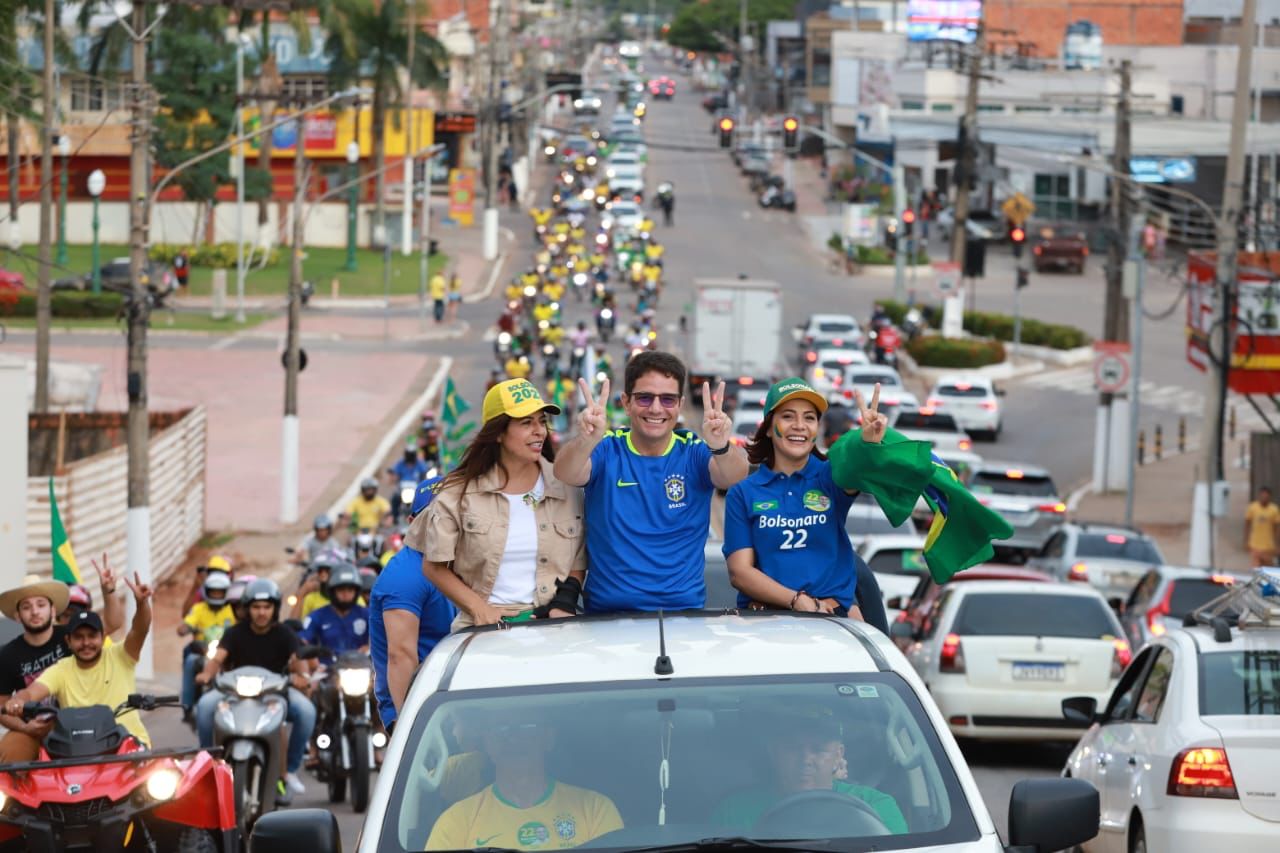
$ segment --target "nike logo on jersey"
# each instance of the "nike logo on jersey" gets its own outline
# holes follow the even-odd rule
[[[638,485],[638,482],[630,482],[624,481],[619,478],[616,483],[616,486],[621,488],[622,487],[634,486]]]

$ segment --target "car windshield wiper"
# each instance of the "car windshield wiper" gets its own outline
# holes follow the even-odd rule
[[[740,836],[710,837],[695,841],[681,842],[633,849],[630,853],[696,853],[700,851],[723,850],[748,850],[753,849],[799,851],[803,853],[829,853],[830,841],[823,839],[756,839]],[[859,851],[874,851],[876,847],[870,846]]]

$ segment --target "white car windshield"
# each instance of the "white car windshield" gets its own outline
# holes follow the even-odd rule
[[[437,693],[417,715],[403,743],[392,797],[386,811],[378,851],[457,849],[653,848],[730,835],[764,839],[822,839],[822,849],[844,853],[978,841],[979,835],[957,777],[914,693],[896,673],[881,673],[745,678],[689,678],[663,683],[600,683],[568,686]]]

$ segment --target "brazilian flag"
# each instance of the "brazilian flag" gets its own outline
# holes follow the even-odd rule
[[[829,452],[833,481],[842,488],[867,492],[874,496],[890,522],[896,526],[909,519],[919,497],[923,496],[935,514],[922,552],[935,582],[944,583],[961,571],[994,558],[993,541],[1012,538],[1013,528],[1002,516],[980,503],[943,461],[933,454],[927,442],[911,440],[889,428],[882,442],[876,445],[862,441],[859,429],[849,432],[834,444]]]
[[[82,584],[81,574],[68,535],[61,519],[56,500],[53,477],[49,477],[49,492],[51,511],[51,547],[53,564],[52,579],[69,584]]]
[[[445,424],[452,425],[458,423],[460,416],[469,410],[470,406],[458,393],[454,382],[451,376],[446,379],[446,384],[442,402],[442,420]]]

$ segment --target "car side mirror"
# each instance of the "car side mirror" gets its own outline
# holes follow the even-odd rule
[[[1108,599],[1108,604],[1117,615],[1123,614],[1125,607],[1124,601],[1118,597],[1113,597]]]
[[[1097,700],[1089,695],[1064,698],[1061,702],[1061,709],[1064,718],[1069,721],[1089,725],[1099,720]]]
[[[995,387],[994,390],[995,395],[999,397],[1006,397],[1007,393],[1006,389],[1002,387]]]
[[[915,627],[909,622],[895,622],[890,625],[890,637],[896,639],[904,639],[911,640],[915,639],[916,635]]]
[[[1072,778],[1025,779],[1015,785],[1010,797],[1008,820],[1009,849],[1024,849],[1030,851],[1057,851],[1071,848],[1096,836],[1099,830],[1100,814],[1099,794],[1094,786],[1083,780]]]
[[[899,595],[900,596],[893,596],[885,601],[885,606],[890,609],[899,610],[905,609],[906,603],[903,596]]]
[[[336,816],[327,810],[314,808],[270,812],[260,817],[254,825],[249,845],[253,853],[294,853],[299,850],[306,850],[310,853],[341,853],[342,848],[340,832]]]

